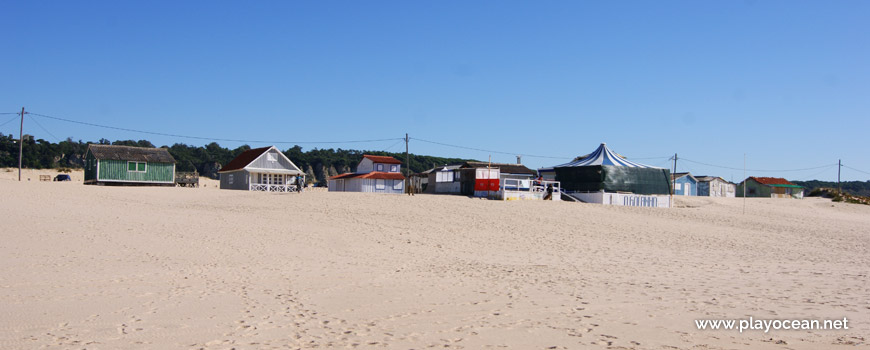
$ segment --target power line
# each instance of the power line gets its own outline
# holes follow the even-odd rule
[[[842,165],[842,166],[850,169],[856,171],[866,174],[870,175],[870,172],[866,172],[861,170],[850,167],[846,165]]]
[[[19,118],[18,114],[11,119],[1,124],[0,123],[0,127],[1,127]],[[3,113],[6,114],[8,113]],[[14,113],[17,114],[19,113]]]
[[[767,172],[782,172],[801,171],[819,169],[832,166],[837,164],[828,164],[819,166],[807,168],[797,169],[775,170],[750,169],[744,169],[748,171]],[[739,168],[722,166],[706,163],[696,161],[684,158],[680,159],[686,161],[703,165],[721,168],[735,170],[744,170],[743,168]]]
[[[140,133],[153,135],[202,140],[247,143],[295,144],[331,144],[354,143],[366,143],[399,140],[404,138],[389,138],[383,139],[361,140],[331,141],[282,141],[260,140],[229,139],[194,136],[140,130],[103,125],[92,123],[51,116],[35,113],[29,113],[33,115],[40,117],[78,124],[109,129]]]
[[[50,132],[34,118],[31,117],[30,119],[40,128],[53,138],[59,143],[62,141],[56,136]],[[30,115],[32,114],[27,114]]]
[[[512,155],[519,155],[527,157],[537,158],[560,159],[572,159],[575,157],[566,157],[546,156],[526,154],[521,153],[507,152],[489,150],[471,147],[461,146],[432,141],[416,138],[411,138],[414,140],[439,145],[457,148],[477,151],[486,152],[497,154]]]
[[[805,181],[811,178],[815,177],[820,174],[824,173],[828,171],[835,166],[838,166],[835,164],[828,167],[821,171],[805,177],[800,181]]]
[[[9,115],[14,114],[18,115],[20,113],[18,112],[2,112],[4,113],[0,113],[0,115]]]
[[[394,148],[402,142],[404,141],[404,138],[402,138],[390,146],[384,149],[384,152],[389,152]]]
[[[659,159],[663,159],[668,158],[666,159],[670,160],[674,157],[662,156],[658,156],[660,157],[652,157],[634,158],[635,157],[630,158],[626,158],[624,159],[633,160],[640,160]]]

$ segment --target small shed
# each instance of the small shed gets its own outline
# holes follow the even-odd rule
[[[405,176],[401,174],[401,166],[402,162],[392,157],[386,156],[363,155],[363,158],[358,165],[356,173],[345,173],[328,178],[328,190],[331,192],[364,192],[400,194],[404,192]]]
[[[736,184],[730,182],[720,177],[712,176],[699,176],[695,178],[698,180],[698,196],[721,197],[736,197]]]
[[[693,176],[689,173],[675,173],[671,175],[675,195],[690,196],[697,196],[698,180]]]
[[[85,184],[108,185],[150,185],[175,186],[175,168],[176,162],[166,148],[155,148],[109,145],[90,144],[84,156]]]
[[[482,174],[488,174],[486,171],[482,172],[478,172],[479,169],[497,169],[498,177],[495,188],[491,188],[490,191],[499,191],[507,179],[520,180],[531,180],[537,177],[537,172],[521,164],[503,163],[494,163],[470,161],[463,163],[460,167],[460,173],[461,193],[465,195],[475,195],[477,183],[479,187],[478,177]]]
[[[461,165],[444,165],[446,166],[437,167],[422,172],[426,175],[427,185],[425,193],[438,194],[461,194],[461,188],[460,184],[461,177],[461,173],[460,169]]]
[[[744,197],[744,187],[746,188],[745,195],[747,197],[778,198],[803,198],[803,187],[790,182],[784,178],[766,177],[749,177],[738,185],[736,189],[736,197]]]
[[[225,189],[272,192],[296,192],[295,177],[305,175],[295,164],[274,146],[251,149],[243,152],[219,170],[220,180],[220,188]]]

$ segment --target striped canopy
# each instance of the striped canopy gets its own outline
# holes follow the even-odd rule
[[[599,166],[597,165],[619,166],[645,168],[659,168],[630,161],[617,154],[608,148],[605,143],[601,143],[601,145],[594,151],[588,155],[577,158],[571,162],[555,166],[551,168],[570,167]]]

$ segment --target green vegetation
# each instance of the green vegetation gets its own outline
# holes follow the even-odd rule
[[[405,153],[335,149],[312,149],[304,152],[301,146],[295,146],[283,151],[300,169],[315,176],[309,178],[316,181],[322,181],[327,177],[341,173],[354,171],[363,154],[390,156],[395,157],[405,163]],[[23,158],[23,166],[27,168],[81,168],[83,164],[82,158],[87,149],[87,145],[94,142],[75,141],[68,139],[56,144],[42,139],[30,140],[25,139]],[[246,145],[233,149],[225,148],[214,142],[204,146],[194,146],[178,143],[171,146],[165,146],[176,160],[176,171],[183,172],[195,171],[204,176],[216,178],[218,169],[243,152],[251,148]],[[18,141],[16,137],[0,134],[0,167],[18,167]],[[461,163],[469,159],[438,157],[410,154],[410,168],[412,172],[420,172],[434,166]],[[122,140],[111,142],[105,138],[95,143],[141,147],[156,147],[148,140]]]
[[[841,182],[841,187],[843,192],[856,196],[870,197],[870,181],[848,181],[846,182]],[[816,190],[825,189],[837,189],[837,182],[813,180],[811,181],[790,181],[796,184],[802,186],[808,194],[811,197]]]
[[[870,197],[866,196],[861,196],[853,195],[849,193],[845,192],[839,193],[836,188],[823,188],[825,187],[813,189],[807,196],[818,196],[826,198],[830,198],[834,202],[843,202],[855,204],[861,204],[870,205]]]

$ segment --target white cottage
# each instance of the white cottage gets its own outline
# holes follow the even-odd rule
[[[698,196],[723,197],[736,197],[736,184],[730,182],[720,177],[710,176],[701,176],[697,177],[698,182]]]
[[[226,189],[277,192],[296,192],[295,179],[298,175],[303,177],[304,184],[304,173],[288,158],[274,146],[246,150],[219,170],[220,178],[220,189]]]
[[[364,192],[387,193],[404,193],[404,186],[405,178],[401,173],[401,162],[393,157],[385,156],[363,155],[363,158],[358,165],[355,173],[346,173],[328,178],[328,188],[330,192]]]

